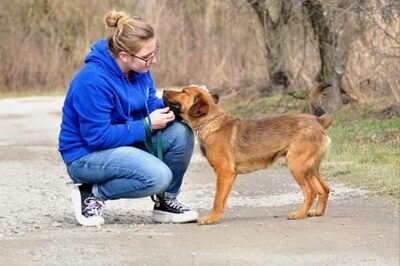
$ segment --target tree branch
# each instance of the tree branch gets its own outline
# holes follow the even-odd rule
[[[400,47],[400,41],[398,40],[391,34],[380,25],[367,11],[363,6],[358,3],[357,4],[366,14],[371,21],[380,29],[391,39],[396,42]]]

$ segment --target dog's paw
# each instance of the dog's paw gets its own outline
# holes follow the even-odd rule
[[[288,214],[287,219],[292,220],[301,219],[305,218],[305,214],[304,214],[297,212],[292,212]]]
[[[317,216],[316,211],[317,210],[310,210],[307,214],[308,217],[312,217]]]
[[[314,210],[310,210],[307,214],[308,217],[322,216],[323,214],[322,212],[315,209]]]
[[[218,215],[209,215],[202,217],[198,220],[198,224],[201,225],[207,225],[214,224],[218,222],[220,218]]]

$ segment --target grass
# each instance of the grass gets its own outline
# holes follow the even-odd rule
[[[400,201],[400,115],[384,116],[384,110],[394,102],[380,99],[363,106],[353,104],[344,106],[339,112],[334,115],[334,121],[329,131],[329,135],[332,141],[331,148],[322,164],[321,173],[327,179],[366,189],[373,193],[388,197],[399,207]],[[254,100],[249,102],[226,100],[222,102],[224,109],[236,115],[243,117],[260,117],[266,114],[290,112],[295,113],[307,111],[307,105],[305,101],[291,99],[290,96],[276,95],[271,97]],[[278,162],[278,167],[283,165]]]
[[[52,91],[44,90],[38,90],[20,91],[10,92],[0,91],[0,100],[2,99],[15,98],[27,97],[38,96],[64,96],[65,94],[65,89],[57,89]]]
[[[335,121],[329,132],[333,144],[327,157],[326,163],[321,170],[330,178],[361,187],[381,195],[389,196],[395,200],[398,205],[400,202],[400,117],[382,118],[378,119],[375,115],[380,113],[384,109],[375,103],[363,107],[347,106],[334,117]],[[371,107],[376,110],[371,113]]]

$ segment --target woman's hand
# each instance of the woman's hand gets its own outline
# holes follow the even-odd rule
[[[192,84],[188,86],[192,86],[197,87],[201,89],[210,95],[211,95],[208,89],[205,85],[198,85]]]
[[[170,111],[169,107],[164,107],[166,108],[158,109],[154,110],[149,116],[151,121],[151,129],[155,130],[165,128],[168,123],[174,120],[175,120],[175,116],[173,112],[171,111]]]

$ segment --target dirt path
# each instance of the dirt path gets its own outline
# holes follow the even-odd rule
[[[69,181],[56,149],[62,99],[53,97],[33,97],[28,98],[0,100],[0,265],[246,265],[399,265],[399,211],[382,199],[371,197],[367,192],[330,182],[332,193],[326,216],[295,221],[286,220],[286,214],[296,208],[301,200],[300,190],[286,170],[272,169],[239,176],[229,200],[227,209],[221,223],[213,226],[154,224],[150,219],[152,204],[151,199],[107,201],[106,225],[99,228],[85,228],[77,225],[74,220],[69,196],[70,188],[64,184]],[[211,206],[213,197],[214,179],[212,171],[203,158],[196,151],[187,175],[181,198],[204,215]]]

